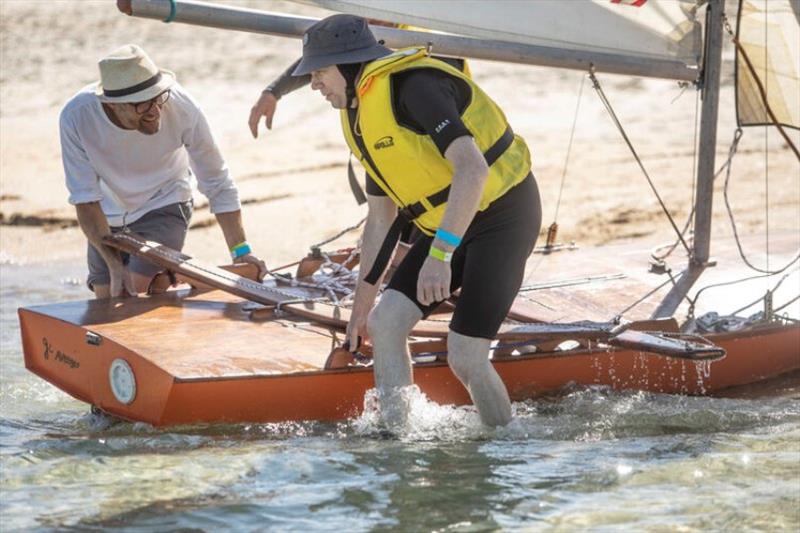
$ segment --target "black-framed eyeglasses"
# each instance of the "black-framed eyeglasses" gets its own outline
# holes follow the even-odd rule
[[[138,114],[143,115],[150,111],[154,105],[160,107],[164,105],[170,97],[171,91],[168,89],[155,97],[151,99],[146,101],[133,104],[135,110]]]

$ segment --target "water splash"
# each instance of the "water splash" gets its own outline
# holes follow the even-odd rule
[[[389,427],[382,418],[380,407],[380,392],[376,389],[370,389],[365,395],[362,415],[350,422],[351,429],[359,436],[393,436],[403,441],[452,441],[475,440],[486,438],[492,431],[481,423],[477,410],[472,406],[460,406],[440,405],[430,400],[415,384],[403,389],[400,393],[398,400],[404,403],[407,410],[407,416],[402,424]]]
[[[706,394],[705,379],[710,378],[711,374],[711,366],[713,361],[694,361],[697,383],[700,394]]]

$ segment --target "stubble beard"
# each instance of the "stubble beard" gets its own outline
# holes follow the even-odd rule
[[[152,135],[157,133],[160,129],[160,120],[152,122],[147,122],[140,119],[139,125],[137,131],[146,135]]]

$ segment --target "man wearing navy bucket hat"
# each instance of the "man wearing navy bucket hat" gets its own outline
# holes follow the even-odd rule
[[[348,343],[355,350],[361,338],[371,338],[375,356],[374,366],[383,419],[391,426],[402,424],[408,411],[406,388],[412,384],[412,371],[406,341],[414,325],[455,291],[461,289],[448,334],[448,364],[469,392],[483,422],[492,426],[504,425],[512,419],[509,393],[488,359],[490,346],[522,283],[525,263],[534,246],[542,220],[538,188],[531,172],[530,154],[524,140],[513,133],[502,111],[467,74],[429,55],[424,47],[392,51],[376,41],[365,19],[349,15],[333,15],[313,25],[303,37],[303,56],[293,73],[299,77],[311,73],[311,84],[340,112],[344,138],[367,171],[368,216],[363,235],[361,270],[348,331]],[[401,232],[412,222],[423,233],[400,264],[377,305],[373,307],[387,265]]]
[[[262,278],[266,271],[266,265],[252,253],[245,239],[238,193],[201,110],[168,70],[159,69],[152,60],[138,45],[124,45],[99,61],[101,81],[81,89],[64,107],[60,116],[60,132],[63,162],[70,203],[76,207],[78,221],[89,242],[87,255],[89,271],[87,283],[98,298],[145,292],[159,268],[146,261],[120,253],[102,242],[103,235],[125,229],[178,250],[183,246],[192,211],[192,175],[196,176],[199,190],[208,197],[211,211],[217,218],[234,261],[255,263]]]

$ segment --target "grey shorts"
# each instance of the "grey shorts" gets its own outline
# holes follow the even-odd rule
[[[146,239],[155,241],[177,250],[182,250],[193,209],[192,201],[167,205],[149,212],[134,222],[128,225],[128,229]],[[87,285],[91,291],[94,285],[110,285],[110,274],[105,261],[95,247],[89,243],[87,253],[88,270]],[[129,271],[148,277],[151,277],[163,269],[145,260],[121,252],[123,263],[127,265]],[[112,234],[122,231],[123,227],[111,227]]]

